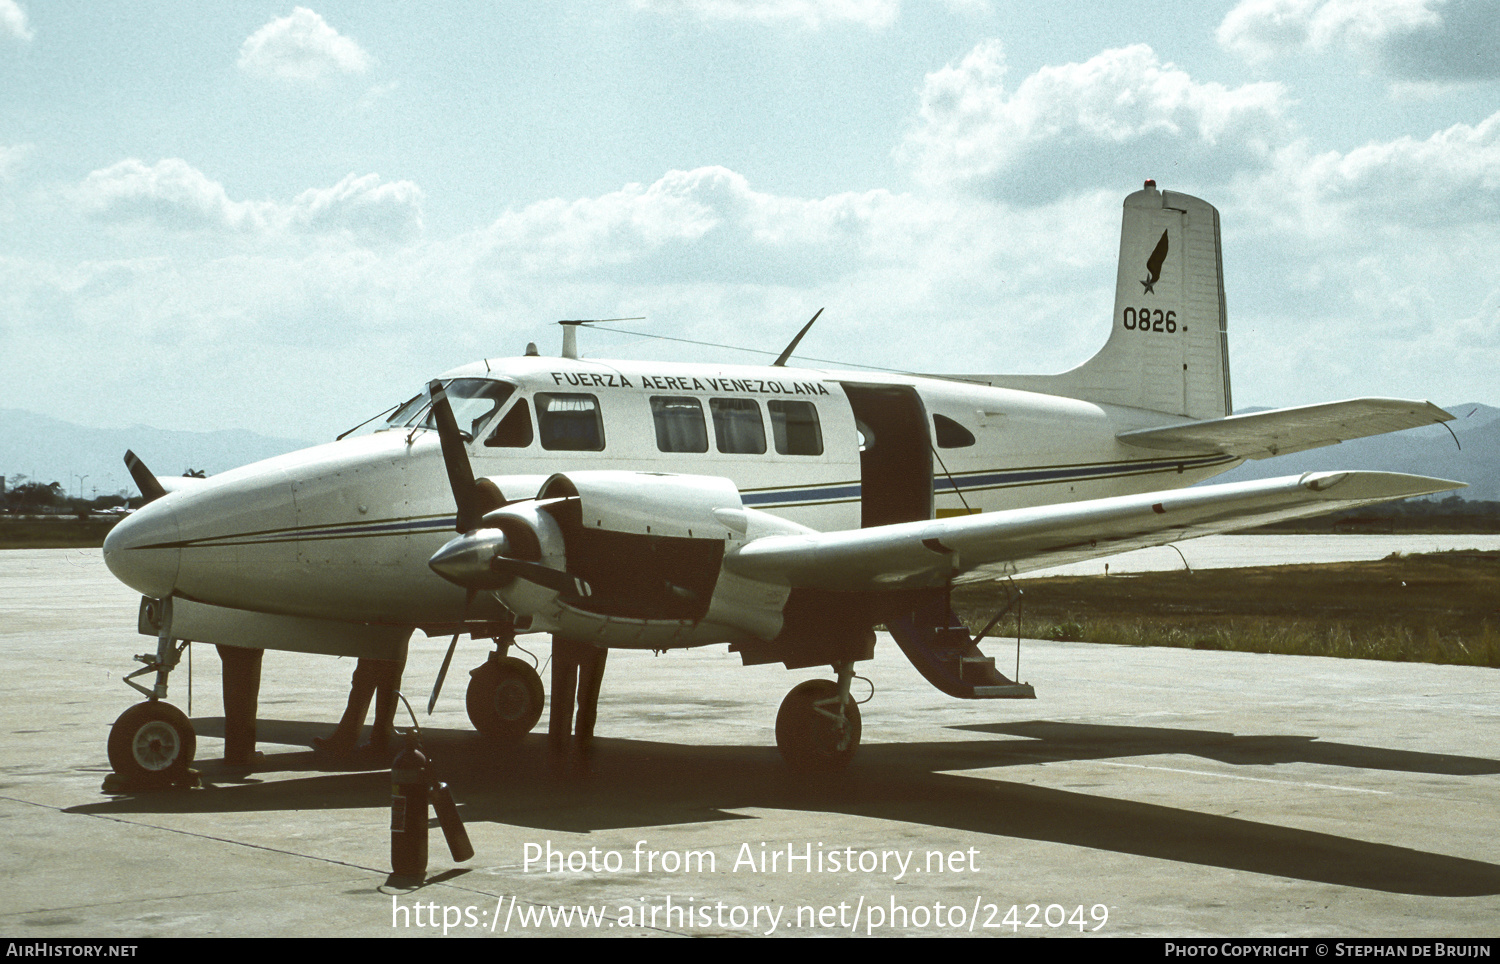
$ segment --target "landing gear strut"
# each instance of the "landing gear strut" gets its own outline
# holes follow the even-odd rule
[[[838,681],[809,680],[793,688],[782,702],[777,716],[776,733],[778,748],[789,767],[798,772],[836,772],[847,767],[858,747],[861,733],[861,719],[857,704],[848,695],[853,673],[853,661],[845,661],[834,665],[839,675]]]
[[[531,731],[541,716],[545,700],[543,685],[536,671],[524,660],[495,653],[483,664],[472,671],[466,698],[467,711],[472,724],[485,738],[502,743],[514,743]]]
[[[108,758],[114,771],[104,782],[105,791],[122,792],[192,785],[197,778],[191,768],[196,752],[196,734],[186,715],[162,699],[167,695],[167,677],[177,665],[189,642],[173,640],[170,634],[170,599],[160,601],[143,599],[141,624],[161,627],[156,653],[135,656],[143,667],[125,677],[125,682],[149,699],[125,711],[112,726],[107,745]],[[155,684],[148,689],[133,678],[155,672]]]

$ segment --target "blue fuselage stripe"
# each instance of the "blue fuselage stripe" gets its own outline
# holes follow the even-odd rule
[[[1125,475],[1205,468],[1236,460],[1231,456],[1216,455],[1186,459],[1150,460],[1055,467],[1044,467],[1002,471],[987,470],[960,474],[950,477],[939,475],[933,478],[933,491],[937,496],[975,489],[1069,482]],[[760,508],[860,500],[862,490],[859,484],[842,482],[833,485],[790,489],[748,491],[741,493],[744,505]]]

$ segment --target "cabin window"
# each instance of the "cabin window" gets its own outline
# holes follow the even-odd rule
[[[681,453],[703,453],[708,451],[707,431],[701,403],[697,398],[682,396],[653,396],[650,400],[658,449],[662,452]]]
[[[941,448],[956,448],[972,446],[977,442],[972,433],[954,420],[940,414],[934,414],[933,418],[937,445]]]
[[[817,456],[823,454],[823,445],[816,407],[810,402],[778,399],[768,400],[767,407],[770,415],[775,450],[780,454]]]
[[[486,447],[509,447],[522,448],[530,446],[533,440],[533,428],[529,407],[525,399],[521,398],[500,421],[495,429],[485,441]]]
[[[594,394],[576,393],[538,393],[535,398],[541,443],[544,449],[556,451],[603,451],[605,444],[604,432],[597,398]]]
[[[714,426],[716,446],[720,453],[731,454],[763,454],[766,450],[764,429],[758,403],[751,399],[734,399],[710,398],[710,407]]]

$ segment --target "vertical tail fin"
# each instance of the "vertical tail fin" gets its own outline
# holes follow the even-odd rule
[[[1232,412],[1227,349],[1227,330],[1218,211],[1206,202],[1184,194],[1158,191],[1150,180],[1144,188],[1125,198],[1112,330],[1104,347],[1080,367],[1055,376],[1002,376],[988,379],[994,385],[1069,396],[1101,403],[1134,407],[1200,419],[1222,417]]]

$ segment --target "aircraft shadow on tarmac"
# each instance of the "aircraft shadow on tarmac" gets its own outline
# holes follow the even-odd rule
[[[1318,737],[1297,735],[1241,736],[1229,732],[1069,723],[1038,720],[1015,723],[972,724],[950,727],[957,730],[1018,736],[1029,738],[1018,750],[1031,749],[1036,756],[1052,760],[1075,760],[1168,754],[1190,755],[1232,765],[1269,765],[1303,763],[1364,769],[1466,776],[1500,774],[1500,761],[1485,758],[1414,752],[1319,741]]]
[[[1500,773],[1500,761],[1335,744],[1294,736],[1239,736],[1219,732],[1030,721],[957,727],[1020,738],[946,742],[864,745],[856,762],[844,774],[811,779],[788,772],[773,747],[692,745],[600,738],[586,767],[550,759],[544,734],[533,734],[517,746],[499,752],[468,730],[423,730],[424,742],[441,777],[450,783],[464,820],[577,833],[751,818],[730,811],[768,809],[851,815],[1020,839],[1033,840],[1393,893],[1456,897],[1500,894],[1500,865],[1161,805],[953,772],[1070,760],[1188,753],[1238,766],[1304,762],[1326,765],[1472,776]],[[193,792],[146,794],[69,808],[71,813],[102,814],[387,808],[390,777],[385,765],[370,761],[367,769],[335,773],[312,754],[269,752],[259,774],[239,775],[210,760],[201,763],[206,789]],[[328,724],[260,720],[260,743],[307,746]],[[223,720],[195,719],[201,735],[212,736]]]

